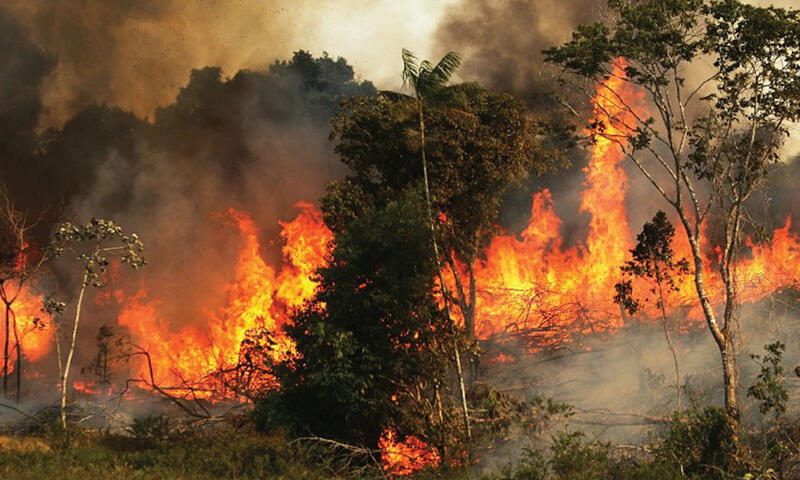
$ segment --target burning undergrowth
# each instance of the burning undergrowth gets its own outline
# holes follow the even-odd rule
[[[289,196],[256,188],[241,169],[275,168],[273,151],[281,158],[309,159],[308,152],[283,153],[272,143],[251,139],[266,131],[263,122],[242,138],[258,145],[250,150],[254,155],[273,160],[270,164],[255,159],[234,168],[216,163],[222,154],[208,151],[220,147],[202,140],[176,162],[165,160],[164,153],[135,150],[142,158],[132,179],[119,172],[130,172],[131,160],[112,153],[93,173],[95,187],[72,202],[71,211],[78,215],[94,211],[124,219],[149,239],[151,267],[142,278],[126,278],[123,273],[113,276],[110,288],[97,294],[91,313],[93,330],[104,324],[120,327],[140,354],[128,354],[128,376],[185,394],[207,397],[238,395],[236,382],[242,358],[251,361],[239,346],[267,342],[277,358],[292,352],[280,330],[291,312],[314,294],[313,271],[324,264],[331,236],[314,205],[298,203],[299,216],[272,226],[262,219],[275,216],[275,195]],[[522,342],[528,352],[572,348],[575,339],[627,329],[631,323],[609,295],[632,244],[632,228],[626,208],[628,179],[614,146],[599,139],[586,166],[580,210],[589,217],[587,238],[580,245],[565,247],[561,235],[565,222],[554,213],[555,200],[547,189],[533,195],[529,225],[517,235],[501,235],[494,240],[474,272],[479,286],[477,336],[494,345]],[[788,222],[773,232],[771,243],[751,244],[750,256],[741,263],[743,301],[753,303],[778,290],[792,286],[800,264],[795,259],[799,240]],[[28,362],[38,362],[52,352],[51,330],[32,327],[33,318],[52,321],[37,312],[37,298],[26,292],[21,301],[22,348]],[[195,101],[217,102],[202,97],[203,82],[236,92],[244,78],[221,84],[215,73],[197,74],[172,109],[161,112],[157,121],[165,122]],[[672,315],[688,320],[679,329],[690,329],[700,319],[693,304],[691,279],[685,277],[667,301]],[[231,191],[238,209],[218,206],[219,194],[238,185],[239,191]],[[35,289],[45,293],[59,277],[58,270],[53,278],[43,279]],[[90,392],[98,388],[86,377],[76,387]],[[245,206],[255,204],[271,205],[266,211]],[[678,255],[686,255],[685,245],[675,244]],[[307,122],[299,130],[318,128]],[[517,357],[504,352],[500,359]],[[200,161],[200,172],[190,165]],[[605,108],[614,110],[611,98]],[[238,252],[232,262],[230,252]],[[262,232],[257,225],[268,225]]]

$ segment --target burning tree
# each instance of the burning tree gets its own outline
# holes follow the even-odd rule
[[[25,214],[17,210],[7,191],[0,186],[0,299],[4,307],[4,334],[2,375],[3,379],[3,395],[8,397],[8,383],[12,358],[10,350],[10,339],[13,331],[16,380],[16,400],[20,401],[22,377],[22,346],[15,304],[24,297],[27,288],[44,260],[44,256],[35,257],[29,242],[29,231],[37,225],[36,221],[31,222]],[[44,326],[37,317],[30,322],[32,328],[43,328]]]
[[[595,111],[607,114],[609,123],[588,125],[594,136],[615,143],[677,214],[690,248],[695,288],[707,325],[721,355],[726,410],[731,424],[738,427],[737,372],[735,357],[737,297],[736,262],[740,255],[747,216],[746,202],[761,186],[770,164],[778,159],[779,148],[791,122],[800,118],[800,16],[797,11],[749,6],[735,0],[609,0],[609,20],[577,28],[569,42],[546,51],[546,60],[562,68],[566,84],[585,94]],[[721,277],[723,292],[710,292],[705,280],[709,272],[704,265],[708,243],[704,227],[709,223],[717,223],[722,233],[715,268]],[[650,102],[657,115],[647,116],[624,91],[633,84]],[[722,313],[714,310],[715,293],[722,298]]]
[[[366,210],[336,237],[329,265],[318,270],[319,287],[315,296],[293,315],[294,323],[283,326],[296,347],[296,355],[276,365],[275,370],[281,388],[267,396],[257,409],[265,424],[288,424],[296,430],[375,448],[385,429],[393,427],[401,434],[416,434],[441,445],[444,423],[453,418],[452,410],[442,403],[440,391],[447,386],[447,364],[454,340],[452,321],[444,315],[432,294],[435,275],[431,243],[421,192],[411,192],[405,199]]]
[[[92,218],[90,222],[82,225],[77,225],[67,222],[59,226],[47,248],[46,257],[56,259],[68,253],[82,266],[82,278],[75,308],[75,314],[71,327],[71,333],[66,362],[62,364],[62,351],[58,334],[56,340],[61,390],[61,426],[66,429],[66,399],[69,374],[74,354],[77,335],[85,293],[88,287],[102,288],[104,284],[103,276],[110,264],[109,257],[116,257],[136,270],[146,264],[143,256],[144,247],[137,234],[124,235],[121,227],[111,220]],[[63,310],[65,304],[58,304],[55,308],[52,302],[45,306],[50,310]]]

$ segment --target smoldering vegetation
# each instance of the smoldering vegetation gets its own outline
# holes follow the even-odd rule
[[[526,347],[510,348],[512,341],[495,350],[490,348],[489,353],[503,353],[510,361],[493,362],[487,368],[486,378],[496,389],[529,399],[541,395],[566,402],[576,407],[575,425],[600,437],[616,441],[644,440],[651,427],[668,412],[676,409],[676,383],[674,362],[665,337],[663,321],[659,319],[628,317],[624,326],[613,332],[577,335],[570,343],[533,353]],[[742,305],[738,358],[743,388],[747,387],[757,373],[757,363],[750,355],[763,355],[765,345],[781,340],[786,344],[785,365],[791,368],[800,364],[800,338],[792,334],[800,324],[793,291],[779,292],[756,304]],[[675,346],[681,375],[681,401],[683,407],[720,402],[723,395],[719,371],[719,355],[701,320],[689,320],[679,311],[667,321],[667,330]],[[750,400],[742,411],[749,421],[758,422],[761,418],[754,403]],[[790,414],[797,413],[797,403],[790,401]]]

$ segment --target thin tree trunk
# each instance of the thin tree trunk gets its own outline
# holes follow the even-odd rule
[[[85,272],[76,308],[76,313],[73,328],[70,347],[68,355],[61,378],[62,382],[61,403],[61,415],[62,427],[66,430],[66,408],[67,386],[69,372],[74,353],[77,334],[83,298],[87,286],[88,272]]]
[[[454,342],[455,357],[459,382],[460,391],[463,415],[467,440],[471,443],[471,431],[466,400],[464,378],[460,356],[460,352]]]
[[[468,271],[469,289],[469,301],[465,314],[465,325],[467,329],[468,338],[471,340],[475,340],[476,320],[476,283],[474,273],[474,258],[467,266]]]
[[[738,405],[736,391],[736,366],[734,350],[732,341],[728,340],[725,349],[721,351],[721,358],[724,374],[725,400],[725,407],[729,416],[734,419],[738,419]]]
[[[682,394],[681,388],[679,364],[676,350],[670,338],[668,326],[668,317],[667,315],[661,280],[661,275],[657,263],[656,265],[656,278],[659,296],[659,304],[662,315],[662,322],[665,338],[673,359],[676,379],[675,383],[676,393],[676,399],[678,419],[680,420],[681,416],[682,404],[681,400]]]
[[[5,314],[4,345],[3,368],[3,397],[8,398],[8,379],[9,373],[8,369],[9,363],[10,316],[10,304],[5,301]]]
[[[450,313],[448,301],[447,290],[442,271],[436,234],[428,179],[426,153],[425,146],[425,131],[424,118],[421,100],[417,99],[417,103],[419,118],[424,185],[427,209],[428,213],[432,236],[436,267],[441,286],[446,315],[450,320]],[[453,345],[460,390],[461,403],[467,440],[471,442],[471,431],[465,389],[464,379],[459,350],[455,339]]]
[[[693,233],[689,220],[682,210],[677,209],[682,223],[686,231],[692,252],[694,267],[694,274],[695,286],[707,324],[720,352],[723,374],[723,380],[725,395],[724,406],[731,426],[737,431],[739,426],[736,392],[736,373],[735,359],[733,355],[733,343],[731,339],[731,333],[732,307],[734,302],[732,286],[728,284],[731,278],[724,278],[726,290],[726,301],[725,312],[723,317],[726,322],[724,330],[720,328],[705,288],[702,255],[700,247],[700,235]]]
[[[21,396],[22,370],[22,355],[21,346],[18,333],[18,327],[16,318],[16,314],[12,310],[13,326],[13,330],[15,339],[16,361],[16,402],[20,404]]]

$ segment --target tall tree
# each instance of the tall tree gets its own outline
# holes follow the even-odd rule
[[[46,252],[47,257],[56,259],[68,253],[82,266],[81,281],[71,328],[70,341],[66,361],[62,364],[60,343],[58,348],[61,390],[61,426],[66,429],[66,403],[69,375],[74,353],[85,293],[88,287],[101,288],[104,284],[104,274],[111,263],[109,257],[116,257],[136,270],[146,264],[143,256],[144,247],[137,234],[125,235],[121,227],[111,220],[92,218],[90,222],[78,226],[67,222],[58,227]],[[63,310],[63,303],[58,309]]]
[[[293,322],[284,327],[296,346],[296,354],[274,368],[281,387],[256,408],[262,419],[290,425],[300,432],[310,432],[339,440],[376,447],[382,432],[390,427],[404,434],[412,433],[430,439],[440,430],[443,414],[437,411],[438,389],[447,384],[447,353],[452,346],[452,323],[441,311],[433,295],[435,272],[422,192],[413,192],[382,207],[369,207],[345,231],[337,233],[329,264],[318,271],[319,287],[315,297],[293,316]]]
[[[695,288],[708,328],[720,352],[726,412],[733,426],[738,428],[737,376],[735,344],[738,331],[736,261],[741,251],[741,242],[747,216],[746,201],[762,184],[769,164],[775,161],[790,122],[800,118],[800,18],[797,11],[749,6],[737,0],[609,0],[609,21],[578,27],[568,43],[545,51],[546,59],[560,67],[568,84],[585,95],[594,108],[606,111],[615,129],[593,125],[594,132],[618,144],[624,153],[677,215],[690,245]],[[719,258],[715,265],[723,283],[722,292],[711,292],[706,282],[704,222],[720,226]],[[621,90],[631,85],[644,94],[656,115],[643,114]],[[713,299],[716,294],[722,298],[721,316],[714,310]],[[612,102],[619,115],[605,109],[602,102]],[[612,76],[619,81],[601,83]]]
[[[483,250],[498,231],[496,227],[501,202],[508,189],[532,171],[542,172],[557,164],[555,151],[542,142],[543,133],[522,102],[508,95],[489,92],[475,85],[455,85],[439,92],[425,107],[426,170],[429,176],[428,188],[440,262],[451,269],[455,282],[455,292],[448,292],[464,317],[467,334],[475,338],[475,296],[474,277],[462,282],[462,276],[469,273]],[[361,203],[385,201],[417,182],[424,184],[424,170],[413,167],[420,153],[419,110],[414,97],[383,93],[385,98],[357,97],[345,102],[342,113],[334,119],[334,136],[338,142],[336,150],[342,160],[351,170],[345,181],[335,184],[328,192],[341,203],[340,219],[328,219],[333,224],[344,224]],[[344,196],[351,198],[351,205],[340,199]]]
[[[436,231],[436,223],[434,219],[429,185],[425,138],[424,104],[434,100],[450,90],[446,86],[452,76],[459,67],[461,62],[460,56],[454,52],[450,52],[441,59],[435,66],[427,60],[418,63],[416,56],[409,50],[403,48],[402,53],[403,66],[402,75],[404,87],[409,86],[414,92],[414,101],[418,115],[424,191],[429,223],[431,230],[435,264],[444,303],[445,313],[450,319],[450,309],[447,288],[442,271]],[[454,357],[456,365],[466,434],[469,440],[471,433],[461,357],[458,347],[454,345]],[[390,97],[399,98],[397,93],[383,93]]]

